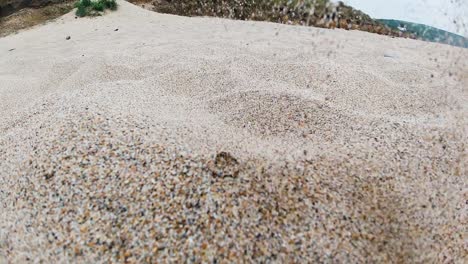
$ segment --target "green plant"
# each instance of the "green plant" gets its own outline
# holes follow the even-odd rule
[[[116,10],[117,8],[117,4],[115,0],[101,0],[103,3],[105,7],[106,8],[112,10]]]
[[[79,0],[79,1],[75,3],[75,7],[77,7],[81,6],[86,8],[87,7],[91,6],[91,0]]]
[[[76,14],[77,16],[82,17],[86,16],[88,13],[85,6],[83,5],[77,5],[76,8],[77,6]]]
[[[93,1],[91,5],[91,6],[93,10],[101,12],[104,11],[105,7],[104,3],[102,2],[104,1]]]
[[[102,12],[106,9],[115,10],[117,9],[117,5],[116,0],[98,0],[94,1],[90,0],[80,0],[75,3],[75,7],[77,8],[76,13],[76,15],[80,17],[89,16],[100,15],[100,12]]]

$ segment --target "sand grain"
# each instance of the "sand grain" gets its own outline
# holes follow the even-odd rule
[[[328,30],[255,22],[245,22],[208,18],[188,18],[153,13],[121,1],[119,10],[98,18],[75,19],[71,13],[52,23],[0,39],[0,262],[143,262],[261,261],[284,262],[462,262],[466,260],[468,103],[466,74],[468,50],[405,39],[394,39],[356,31]]]

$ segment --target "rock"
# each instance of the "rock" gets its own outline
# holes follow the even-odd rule
[[[226,152],[221,152],[216,155],[214,162],[213,161],[209,163],[208,168],[211,170],[213,177],[219,177],[224,178],[228,177],[235,178],[238,176],[239,170],[239,163],[230,153]]]
[[[71,38],[72,37],[68,36],[67,35],[66,40],[70,40]]]
[[[117,28],[113,31],[118,31],[120,29]]]

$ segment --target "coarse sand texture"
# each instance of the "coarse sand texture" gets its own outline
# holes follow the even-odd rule
[[[119,9],[101,17],[77,19],[70,13],[52,22],[0,39],[0,263],[151,263],[180,262],[369,263],[466,263],[468,259],[468,177],[468,49],[413,40],[382,36],[356,31],[330,30],[270,23],[160,15],[119,0]]]

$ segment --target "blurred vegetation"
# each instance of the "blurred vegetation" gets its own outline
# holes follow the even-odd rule
[[[76,13],[76,15],[80,17],[89,16],[94,16],[99,15],[106,9],[115,10],[117,9],[117,5],[116,0],[99,0],[95,1],[89,0],[80,0],[75,3],[75,7],[77,8]]]
[[[73,9],[73,2],[65,1],[62,3],[49,5],[41,8],[24,8],[8,16],[4,17],[0,17],[0,37],[2,37],[19,31],[20,30],[28,28],[35,25],[42,24],[55,19],[69,12]]]
[[[310,23],[308,24],[318,23],[327,13],[331,13],[333,7],[329,0],[236,0],[169,0],[165,1],[160,1],[156,8],[161,12],[189,16],[214,16],[234,19],[247,20],[276,21],[284,23],[288,22],[299,23]]]
[[[385,19],[379,19],[378,21],[384,24],[393,29],[400,30],[402,29],[416,36],[416,38],[426,41],[441,43],[467,48],[468,48],[468,39],[462,36],[439,29],[426,25],[409,22],[397,20]]]
[[[320,20],[319,14],[324,14],[329,4],[328,0],[311,0],[307,1],[295,0],[268,0],[264,1],[254,0],[170,0],[162,2],[157,6],[157,10],[161,12],[190,16],[214,16],[235,19],[285,22],[289,21],[304,22],[311,19],[316,20]]]
[[[243,20],[266,21],[290,24],[313,26],[327,28],[338,28],[360,30],[381,34],[403,37],[414,37],[410,34],[399,31],[386,26],[380,22],[373,19],[366,14],[347,5],[340,1],[336,3],[329,0],[160,0],[153,3],[155,6],[155,11],[172,14],[187,16],[211,16]]]

